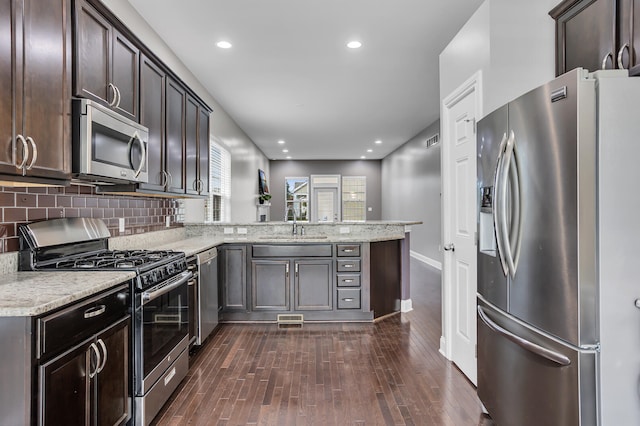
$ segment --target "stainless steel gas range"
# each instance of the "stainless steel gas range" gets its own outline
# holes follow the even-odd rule
[[[171,251],[125,250],[108,250],[109,231],[102,220],[86,218],[66,218],[33,223],[20,227],[20,270],[62,270],[128,270],[135,271],[137,275],[131,282],[133,329],[132,343],[133,369],[134,420],[136,425],[148,425],[188,372],[188,282],[193,273],[188,270],[184,253]]]

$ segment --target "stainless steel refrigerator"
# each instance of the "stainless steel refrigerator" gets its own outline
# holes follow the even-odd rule
[[[478,121],[477,157],[478,165],[478,395],[490,414],[499,426],[640,425],[640,78],[628,78],[625,71],[602,71],[591,74],[578,68],[520,97]]]

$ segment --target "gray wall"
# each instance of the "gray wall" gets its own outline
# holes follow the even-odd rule
[[[412,225],[411,230],[411,250],[416,253],[438,262],[442,259],[439,249],[441,238],[441,178],[440,143],[427,149],[424,144],[427,139],[440,131],[440,124],[439,120],[422,131],[388,156],[382,162],[382,220],[414,220],[423,221],[422,225]]]
[[[262,152],[228,114],[158,35],[126,0],[102,0],[105,5],[147,46],[213,109],[211,125],[211,139],[226,148],[231,153],[231,221],[237,222],[256,221],[257,186],[257,173],[258,167],[269,172],[269,161]]]
[[[366,176],[366,206],[372,208],[371,212],[367,211],[367,220],[381,220],[381,160],[357,160],[319,161],[271,160],[270,165],[270,174],[267,175],[270,191],[272,195],[270,217],[272,221],[280,221],[284,219],[285,201],[285,189],[284,185],[285,177],[302,177],[314,174],[339,174],[345,176]]]
[[[486,0],[441,53],[439,58],[440,76],[440,103],[478,70],[482,70],[482,117],[511,100],[553,78],[555,70],[554,54],[555,32],[554,20],[547,14],[558,2],[558,0]]]

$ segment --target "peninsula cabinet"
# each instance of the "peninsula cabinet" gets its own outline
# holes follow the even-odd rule
[[[76,96],[92,99],[118,112],[124,116],[138,122],[138,113],[139,49],[116,29],[112,25],[108,20],[89,4],[81,0],[77,0],[75,10],[76,39],[75,52],[76,57],[74,91]]]
[[[331,311],[333,308],[333,260],[299,259],[294,259],[294,310],[298,311],[317,310],[321,311],[326,310]]]
[[[286,311],[290,310],[290,260],[273,260],[255,259],[251,261],[251,267],[252,311],[258,311],[265,310]]]
[[[0,63],[0,150],[0,179],[39,183],[60,183],[69,179],[71,170],[71,134],[70,130],[71,92],[71,37],[70,0],[0,0],[0,55],[3,59]]]
[[[225,245],[220,248],[220,257],[221,266],[220,271],[222,286],[222,306],[223,312],[238,311],[247,312],[247,299],[246,295],[247,283],[246,275],[247,261],[247,247],[244,245]]]
[[[556,74],[560,75],[577,67],[582,67],[592,71],[603,69],[628,69],[631,76],[640,74],[640,0],[564,0],[549,13],[556,21]]]

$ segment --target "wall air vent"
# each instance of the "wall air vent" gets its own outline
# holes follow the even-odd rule
[[[439,133],[436,133],[436,134],[428,138],[425,142],[425,148],[429,148],[439,143]]]

